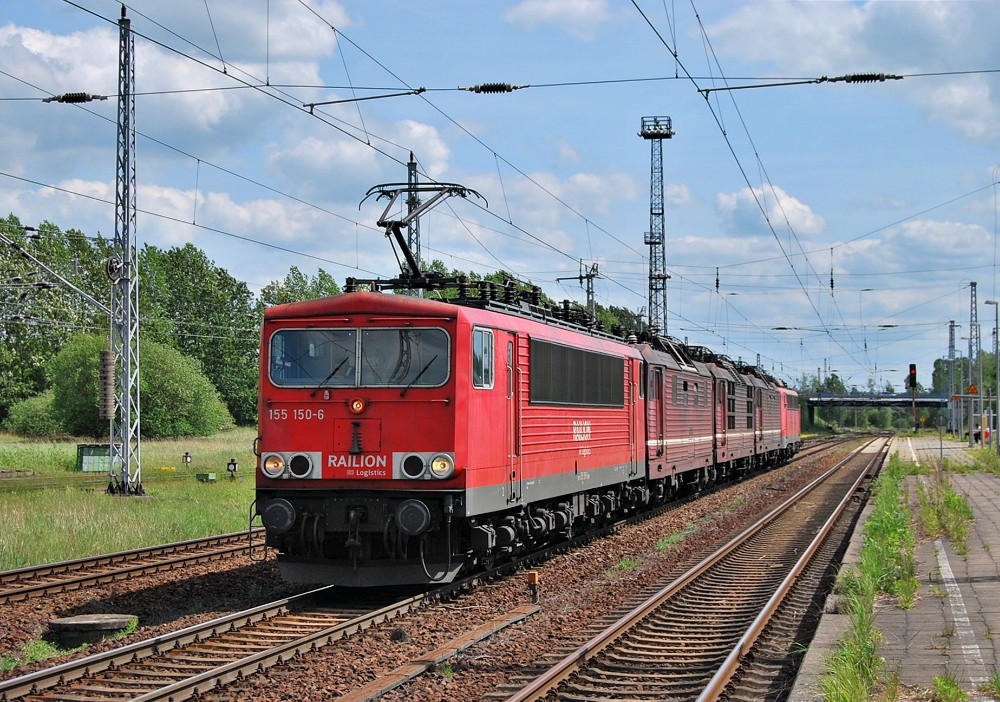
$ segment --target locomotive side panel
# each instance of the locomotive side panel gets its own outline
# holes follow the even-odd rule
[[[578,342],[575,347],[568,344],[569,339],[556,336],[522,338],[519,350],[521,454],[524,501],[531,502],[613,485],[635,478],[643,472],[639,457],[637,424],[640,414],[636,396],[638,364],[635,354],[623,346],[617,349]]]
[[[497,351],[497,376],[505,384],[495,389],[490,407],[470,412],[468,428],[469,464],[467,475],[466,515],[473,516],[507,511],[597,488],[612,486],[641,476],[643,469],[639,447],[641,408],[637,406],[638,354],[628,346],[527,320],[511,329],[510,320],[492,312],[465,309],[462,315],[474,323],[496,325]],[[483,445],[503,445],[504,466],[498,469],[493,462],[480,461]],[[501,435],[505,438],[496,441],[491,435]],[[456,435],[466,436],[460,426]],[[499,327],[506,320],[507,330]]]
[[[781,450],[785,456],[790,456],[796,452],[801,445],[801,417],[798,394],[793,390],[785,388],[778,388],[781,401],[781,416],[780,420],[781,442]]]

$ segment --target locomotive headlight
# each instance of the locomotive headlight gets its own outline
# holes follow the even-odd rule
[[[404,459],[401,465],[401,469],[402,477],[410,479],[417,479],[423,476],[425,468],[424,458],[417,454],[410,454]]]
[[[366,406],[365,401],[361,398],[355,398],[350,400],[349,405],[349,410],[354,414],[361,414],[365,410]]]
[[[448,454],[439,454],[434,456],[430,463],[430,473],[436,478],[441,479],[449,477],[454,471],[454,461]]]
[[[309,476],[313,469],[312,463],[308,455],[302,454],[297,454],[290,459],[289,464],[291,475],[297,478],[303,478]]]
[[[261,468],[263,473],[270,478],[279,478],[284,471],[285,467],[285,460],[281,455],[275,454],[266,454],[262,457]]]

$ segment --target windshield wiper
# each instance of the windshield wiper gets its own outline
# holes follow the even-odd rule
[[[344,365],[349,359],[349,357],[345,357],[310,393],[310,397],[315,397],[319,389],[329,381]]]
[[[400,397],[404,397],[407,392],[428,369],[431,366],[438,356],[436,353],[419,372],[407,386],[403,390],[400,395]]]

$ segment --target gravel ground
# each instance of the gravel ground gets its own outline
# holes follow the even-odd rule
[[[442,667],[387,695],[385,700],[480,700],[513,675],[549,653],[575,648],[590,637],[594,623],[632,601],[637,591],[664,584],[699,560],[726,536],[738,531],[833,461],[828,459],[809,467],[786,468],[753,478],[697,500],[576,551],[556,557],[535,568],[541,579],[541,612],[471,648]],[[44,635],[50,619],[78,614],[110,612],[138,614],[141,626],[125,639],[94,645],[80,653],[0,672],[0,679],[11,678],[73,658],[141,640],[304,591],[307,587],[282,583],[273,562],[256,563],[242,557],[7,605],[0,612],[0,656],[21,657],[21,646]],[[202,699],[223,700],[328,700],[353,689],[448,642],[476,626],[532,600],[525,577],[517,576],[483,586],[456,600],[415,612],[245,679]],[[657,541],[683,533],[684,538],[668,547],[656,548]]]
[[[808,468],[790,468],[760,476],[698,500],[571,553],[561,555],[534,569],[541,575],[541,612],[463,652],[448,664],[386,695],[383,700],[440,702],[444,700],[479,701],[509,679],[549,653],[572,650],[596,633],[595,622],[633,601],[637,591],[662,586],[699,561],[726,538],[746,526],[821,470],[819,465]],[[476,626],[532,600],[525,577],[517,576],[479,588],[457,601],[416,612],[374,628],[360,636],[327,647],[230,686],[223,693],[203,696],[207,700],[331,700],[439,647]],[[687,537],[671,547],[656,549],[657,541],[687,531]],[[639,566],[622,570],[619,566],[627,559],[639,561]]]
[[[6,604],[0,607],[0,656],[21,659],[23,646],[45,636],[51,619],[77,615],[103,613],[136,614],[139,618],[139,627],[128,637],[92,645],[79,652],[41,662],[21,665],[11,670],[0,671],[0,680],[12,678],[73,659],[161,635],[234,612],[287,597],[311,588],[281,582],[275,562],[252,562],[244,555],[218,561],[102,585]]]

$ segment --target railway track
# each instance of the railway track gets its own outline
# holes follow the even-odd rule
[[[151,639],[101,653],[0,683],[0,700],[30,700],[38,702],[122,700],[181,700],[210,690],[244,675],[253,673],[396,616],[424,603],[427,595],[410,596],[398,600],[399,592],[364,593],[341,603],[325,603],[322,596],[331,594],[333,588],[328,586]]]
[[[316,599],[333,590],[325,587],[299,596],[217,619],[205,624],[85,658],[0,683],[1,701],[19,699],[40,701],[133,699],[142,700],[179,700],[218,689],[236,679],[284,662],[299,654],[352,635],[374,625],[471,587],[480,579],[489,580],[518,566],[509,564],[504,568],[468,579],[421,596],[357,603],[318,603]],[[368,688],[390,689],[420,674],[441,657],[449,655],[538,610],[527,606],[460,636],[439,651],[434,651],[372,683]],[[229,535],[243,540],[240,548],[247,548],[246,533]],[[358,691],[351,699],[364,699],[367,692]],[[569,545],[554,546],[553,553],[565,550]],[[597,537],[592,535],[580,539],[582,544]],[[113,554],[101,558],[110,559],[128,554]],[[622,525],[616,524],[605,529],[609,532]],[[144,551],[156,552],[168,547],[160,547]],[[545,559],[544,554],[532,558]]]
[[[165,571],[245,553],[252,547],[263,548],[263,529],[257,528],[251,534],[240,532],[185,541],[50,564],[0,572],[0,603],[17,601],[75,589],[89,585],[118,581],[140,575]]]
[[[791,610],[809,611],[812,596],[806,581],[821,579],[829,563],[813,557],[828,543],[827,537],[836,527],[841,515],[884,459],[889,440],[877,439],[858,450],[717,551],[564,658],[540,664],[537,674],[519,677],[490,697],[515,702],[534,700],[687,700],[746,699],[776,699],[774,691],[762,692],[763,688],[785,685],[778,662],[795,643],[793,633],[797,627]],[[785,653],[774,653],[775,642],[783,642]]]

